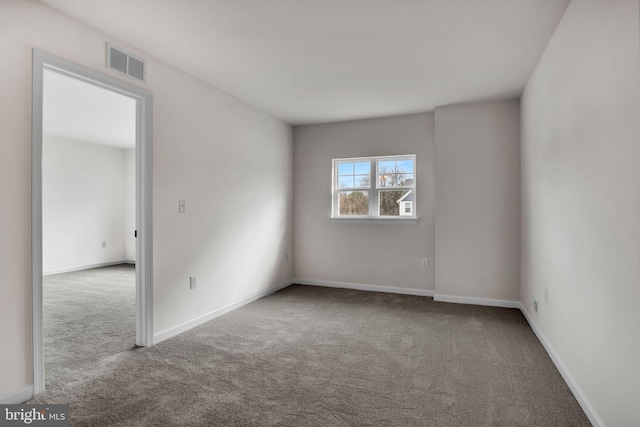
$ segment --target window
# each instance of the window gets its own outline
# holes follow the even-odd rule
[[[332,214],[334,218],[415,218],[415,155],[378,157],[333,159],[333,177],[332,181],[333,203]]]

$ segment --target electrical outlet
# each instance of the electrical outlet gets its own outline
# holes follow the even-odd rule
[[[102,241],[101,243],[101,247],[104,248],[106,248],[106,241]]]
[[[196,276],[194,275],[192,276],[190,276],[190,289],[195,289],[196,287]]]
[[[424,268],[428,268],[429,264],[428,258],[422,258],[421,262],[421,266]]]
[[[185,199],[180,199],[179,202],[179,213],[185,213],[186,211],[186,204]]]

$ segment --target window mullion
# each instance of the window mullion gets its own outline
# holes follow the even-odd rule
[[[369,208],[369,216],[378,216],[378,203],[377,178],[377,162],[374,160],[370,160],[370,183]]]

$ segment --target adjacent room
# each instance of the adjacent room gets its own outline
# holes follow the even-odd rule
[[[640,5],[638,0],[324,0],[320,1],[0,0],[0,121],[0,194],[5,202],[0,220],[0,404],[69,404],[72,423],[86,425],[211,425],[640,426],[640,333],[640,167]],[[73,101],[71,85],[109,89],[94,106],[115,108],[94,116],[126,119],[93,122],[88,105]]]
[[[78,381],[99,362],[134,346],[136,326],[135,317],[136,284],[135,265],[136,250],[135,233],[135,101],[125,96],[52,71],[45,71],[43,81],[43,113],[42,198],[43,304],[45,380],[48,389],[54,389]]]

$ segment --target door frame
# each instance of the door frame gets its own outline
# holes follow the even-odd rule
[[[43,320],[43,309],[42,220],[42,149],[43,115],[43,70],[50,70],[126,96],[136,100],[136,227],[137,231],[136,248],[136,344],[140,346],[153,346],[153,271],[152,196],[152,119],[153,97],[151,92],[142,88],[39,50],[33,48],[32,89],[32,134],[31,138],[32,156],[32,302],[34,396],[42,393],[45,388]]]

